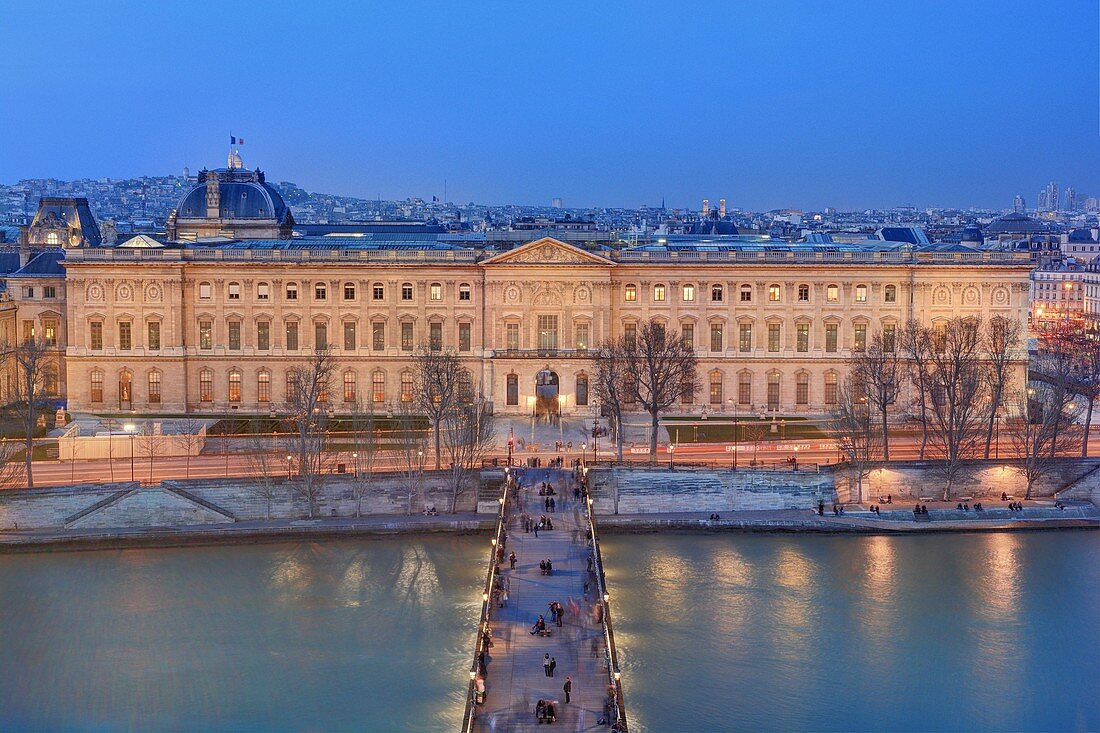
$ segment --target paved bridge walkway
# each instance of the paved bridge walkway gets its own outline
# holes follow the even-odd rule
[[[596,616],[597,591],[594,574],[589,573],[589,556],[583,498],[576,500],[570,471],[528,468],[522,477],[518,501],[509,501],[506,548],[501,569],[509,598],[504,608],[493,602],[491,613],[493,644],[488,654],[485,703],[477,706],[471,730],[484,731],[550,730],[539,726],[534,713],[538,699],[554,701],[557,721],[553,728],[570,731],[607,730],[600,722],[608,692],[608,671],[604,630]],[[553,520],[553,530],[526,533],[523,524],[524,512],[537,521],[542,514]],[[555,491],[556,511],[548,512],[538,487],[542,481],[549,481]],[[554,624],[548,605],[555,600],[566,609],[561,628]],[[531,635],[531,629],[540,613],[545,619],[550,636]],[[543,664],[546,653],[557,661],[553,677],[546,676]],[[552,575],[543,575],[538,563],[548,558],[553,563]],[[572,681],[571,701],[566,704],[563,686],[568,675]],[[517,557],[516,569],[509,569],[508,554],[514,552]]]

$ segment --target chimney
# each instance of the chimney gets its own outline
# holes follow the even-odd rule
[[[719,200],[719,217],[723,219],[726,215],[726,199],[723,198]]]

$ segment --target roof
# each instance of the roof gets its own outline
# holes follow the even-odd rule
[[[298,237],[291,239],[270,239],[236,240],[221,242],[193,242],[182,243],[184,247],[192,249],[225,249],[240,250],[247,249],[270,250],[333,250],[337,249],[358,250],[459,250],[468,248],[444,242],[438,241],[433,237],[401,238],[392,236],[383,238],[360,237],[319,236],[321,237]]]
[[[199,181],[182,197],[176,209],[178,218],[207,218],[206,189],[206,179],[217,176],[220,196],[220,219],[256,219],[283,222],[287,217],[289,210],[280,193],[265,181],[261,172],[222,170],[208,171],[199,175]]]
[[[1046,233],[1050,230],[1047,224],[1021,213],[1014,212],[1003,216],[990,222],[985,228],[985,235],[1014,234]]]
[[[118,247],[131,248],[160,248],[165,246],[164,243],[145,234],[141,234],[133,237],[118,245]]]
[[[44,228],[48,230],[60,225],[79,230],[84,246],[99,246],[102,240],[98,226],[90,210],[87,199],[82,197],[42,197],[38,208],[30,227],[32,235],[36,229]],[[69,240],[69,233],[64,233],[63,240]]]
[[[12,273],[20,268],[20,255],[18,250],[0,250],[0,275],[7,275]]]
[[[1075,243],[1094,243],[1097,241],[1091,229],[1081,228],[1071,231],[1068,237],[1068,242]]]
[[[62,262],[65,253],[60,249],[41,250],[29,260],[26,265],[11,274],[10,277],[64,277],[65,271]]]
[[[0,224],[0,242],[7,243],[19,243],[20,229],[17,225],[6,225]]]

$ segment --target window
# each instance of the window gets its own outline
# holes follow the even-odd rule
[[[33,320],[23,320],[23,342],[26,343],[33,342],[35,338],[35,325]]]
[[[781,292],[780,285],[776,284],[771,284],[768,288],[768,300],[771,302],[779,302],[781,298]]]
[[[147,324],[147,348],[151,350],[159,350],[161,347],[161,324],[157,321],[152,321]]]
[[[554,350],[558,348],[558,315],[541,315],[537,317],[538,335],[538,345],[540,350]]]
[[[297,351],[299,348],[299,324],[295,321],[288,321],[285,326],[285,333],[286,337],[285,342],[287,351]]]
[[[155,370],[148,373],[148,403],[161,403],[161,373]]]
[[[384,300],[384,285],[380,283],[375,283],[372,287],[372,296],[373,300],[378,301]]]
[[[741,405],[750,405],[752,400],[752,380],[751,373],[745,373],[739,374],[738,387],[738,403]]]
[[[385,324],[381,322],[376,322],[372,324],[372,349],[378,351],[385,350]]]
[[[666,292],[665,285],[661,284],[654,285],[653,294],[653,298],[654,302],[665,302],[665,294]]]
[[[200,402],[211,402],[213,398],[213,372],[208,369],[203,369],[200,373]]]
[[[242,384],[242,376],[240,370],[234,369],[229,372],[228,383],[228,399],[230,403],[237,403],[241,402]]]
[[[401,401],[407,403],[412,402],[413,398],[414,382],[414,378],[412,372],[403,372],[401,376]]]
[[[414,324],[411,322],[401,322],[401,349],[404,351],[413,351],[414,332],[413,328]]]
[[[459,400],[463,404],[473,404],[474,393],[472,377],[469,371],[465,369],[460,369],[458,376],[458,388],[457,392]]]
[[[796,405],[808,405],[809,374],[803,372],[798,374],[796,380]]]
[[[328,348],[327,327],[327,323],[323,322],[315,322],[314,327],[314,349],[320,351]]]
[[[357,349],[356,338],[356,323],[351,321],[343,322],[343,349],[349,351]]]
[[[472,293],[470,284],[465,283],[459,284],[458,297],[459,301],[471,301]]]
[[[810,332],[810,325],[807,323],[796,324],[796,351],[804,353],[808,352]]]
[[[120,350],[130,350],[132,346],[132,324],[128,321],[121,321],[118,325],[118,342]]]
[[[797,300],[800,302],[808,302],[810,290],[808,284],[799,284],[797,292]]]
[[[690,348],[694,348],[694,323],[686,322],[681,325],[681,340]]]
[[[712,323],[710,327],[710,352],[719,352],[723,351],[723,325],[720,323]]]
[[[377,369],[372,375],[372,403],[383,403],[385,400],[385,373]]]
[[[401,285],[401,301],[413,301],[413,285],[410,283],[405,283]]]
[[[752,289],[751,285],[743,284],[740,288],[740,302],[752,302]]]
[[[576,349],[583,351],[588,349],[589,343],[589,331],[590,327],[588,323],[577,323],[575,327],[575,337],[574,344]]]
[[[839,288],[836,284],[831,284],[827,286],[827,302],[837,302],[839,298]]]
[[[692,284],[684,284],[682,290],[682,298],[684,302],[695,302],[695,286]]]
[[[768,324],[768,352],[777,352],[780,350],[781,324],[776,323]]]
[[[60,237],[58,233],[54,232],[48,232],[46,239],[46,243],[52,246],[56,246],[60,244]]]
[[[856,286],[855,291],[855,301],[859,303],[867,303],[867,286],[862,284]]]
[[[257,284],[257,300],[264,301],[268,301],[270,298],[270,288],[268,283],[264,282]]]
[[[22,293],[23,291],[23,299],[34,299],[34,287],[24,287]]]
[[[681,377],[680,394],[680,400],[681,404],[689,405],[694,402],[694,397],[695,387],[693,377],[687,376]]]
[[[884,291],[884,301],[888,303],[892,303],[896,302],[897,296],[897,290],[895,285],[886,285]]]
[[[204,282],[199,284],[199,298],[203,300],[208,300],[212,298],[212,286],[209,282]]]
[[[234,282],[230,282],[228,285],[228,300],[239,301],[241,298],[241,288],[240,283]]]
[[[286,287],[286,300],[294,301],[298,299],[298,286],[294,283],[289,283]]]
[[[739,325],[739,351],[743,353],[750,352],[752,349],[752,324],[743,323]]]
[[[95,370],[90,373],[90,400],[95,403],[103,402],[103,392],[104,376],[103,371]]]
[[[287,402],[292,402],[296,399],[298,390],[294,371],[287,371],[285,377],[285,393]]]
[[[356,374],[353,370],[349,369],[344,371],[343,376],[343,402],[355,402],[357,397],[357,379]]]
[[[635,302],[637,299],[637,288],[635,284],[627,284],[624,291],[625,301],[630,302]]]
[[[711,286],[711,302],[723,302],[723,288],[721,284],[715,284]]]
[[[885,324],[883,327],[882,338],[883,350],[888,353],[894,353],[896,346],[896,324]]]
[[[356,299],[356,288],[355,284],[351,283],[345,283],[343,287],[343,296],[344,300],[348,301],[352,301]]]
[[[721,405],[723,402],[723,386],[722,373],[715,371],[710,373],[709,390],[709,403],[713,405]]]
[[[429,343],[431,351],[438,351],[442,350],[443,342],[443,324],[439,322],[433,322],[429,324]]]
[[[631,346],[636,345],[637,331],[637,324],[632,322],[624,324],[624,339],[625,343]]]
[[[270,402],[270,373],[265,370],[261,370],[257,376],[257,398],[258,402],[265,403]]]
[[[837,375],[831,372],[825,375],[824,384],[824,402],[828,405],[833,405],[837,404]]]
[[[241,323],[239,322],[233,321],[228,323],[228,348],[231,350],[239,350],[241,347]]]
[[[518,375],[514,374],[508,374],[506,380],[506,405],[519,405],[518,379]]]
[[[95,350],[101,350],[103,347],[103,324],[100,322],[91,322],[89,325],[89,335],[90,349]]]
[[[943,353],[946,349],[946,324],[941,322],[934,324],[933,331],[933,347],[937,353]]]
[[[506,348],[510,350],[518,350],[520,347],[520,329],[519,324],[514,322],[505,324]]]
[[[270,322],[257,322],[256,327],[256,346],[258,350],[266,351],[270,349]]]
[[[866,324],[858,323],[853,325],[853,333],[854,337],[853,344],[853,349],[858,352],[862,352],[866,350],[866,344],[867,328]]]
[[[57,339],[58,321],[51,319],[44,319],[43,324],[43,338],[45,346],[57,346]]]
[[[442,284],[438,283],[431,283],[429,289],[429,301],[436,302],[442,301]]]
[[[471,349],[471,324],[467,322],[458,323],[458,350],[461,352],[469,352]]]
[[[589,401],[589,383],[588,376],[582,373],[577,376],[576,383],[576,402],[577,406],[587,406]]]
[[[825,324],[825,351],[831,353],[837,352],[838,342],[838,324]]]
[[[773,372],[768,375],[767,390],[767,402],[768,410],[774,412],[779,409],[780,389],[780,376],[777,372]]]
[[[43,286],[43,298],[51,299],[56,298],[56,286]]]
[[[320,301],[327,300],[327,284],[319,283],[315,285],[314,291],[315,295],[315,300]]]

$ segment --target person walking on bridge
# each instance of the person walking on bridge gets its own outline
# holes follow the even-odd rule
[[[546,677],[551,677],[552,675],[551,659],[548,653],[546,653],[543,660],[544,672]]]
[[[563,690],[565,698],[565,703],[570,703],[570,696],[572,689],[572,684],[571,677],[567,676],[564,684],[563,685]]]

